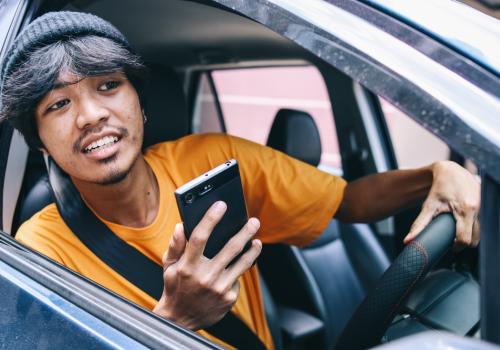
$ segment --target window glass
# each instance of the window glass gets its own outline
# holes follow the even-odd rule
[[[470,172],[475,175],[477,175],[479,174],[479,170],[477,166],[472,160],[468,159],[466,159],[463,166]]]
[[[390,135],[395,153],[399,168],[413,168],[427,165],[439,160],[445,160],[449,158],[449,148],[445,143],[414,121],[404,113],[380,97],[381,106],[385,116]]]
[[[339,172],[341,165],[336,134],[331,106],[327,90],[321,75],[315,67],[305,66],[295,67],[275,67],[229,70],[221,70],[213,72],[213,77],[222,109],[227,132],[262,144],[266,143],[273,121],[278,111],[282,108],[296,109],[309,113],[315,121],[318,127],[322,144],[321,169],[332,172]]]
[[[196,98],[193,114],[193,132],[196,133],[221,132],[222,128],[216,106],[215,98],[211,90],[206,73],[204,73],[201,77]]]

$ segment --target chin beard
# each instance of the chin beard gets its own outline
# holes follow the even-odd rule
[[[98,181],[97,180],[97,184],[102,185],[113,185],[118,183],[122,181],[127,177],[130,172],[130,170],[125,170],[127,171],[117,172],[113,172],[110,174],[105,178]]]
[[[131,170],[131,168],[121,171],[116,170],[118,169],[112,169],[110,173],[104,178],[97,181],[96,183],[100,185],[113,185],[118,183],[122,181],[127,177]],[[114,155],[109,158],[102,160],[101,163],[106,164],[112,163],[117,157],[118,156]]]

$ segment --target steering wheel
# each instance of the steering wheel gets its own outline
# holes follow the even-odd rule
[[[455,220],[449,212],[438,216],[411,242],[403,250],[384,273],[377,283],[368,293],[347,324],[336,343],[334,348],[338,350],[349,349],[365,349],[377,345],[406,298],[414,289],[419,281],[423,279],[430,270],[450,248],[454,240],[455,234]]]

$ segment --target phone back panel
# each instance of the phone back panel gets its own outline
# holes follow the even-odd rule
[[[224,246],[231,237],[237,233],[244,226],[248,219],[238,166],[239,165],[235,162],[218,174],[207,178],[201,183],[180,193],[176,192],[175,194],[181,217],[183,221],[185,233],[188,240],[197,224],[199,223],[212,204],[219,200],[224,201],[227,205],[227,209],[222,219],[216,226],[208,240],[204,253],[206,257],[211,258],[215,256]],[[186,196],[192,193],[195,197],[192,202],[186,201]],[[211,186],[210,190],[204,194],[198,195],[205,190],[206,186]]]

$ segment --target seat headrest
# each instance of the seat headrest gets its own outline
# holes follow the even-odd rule
[[[161,66],[150,66],[150,80],[145,92],[145,112],[147,119],[144,130],[144,138],[143,147],[145,148],[160,142],[177,139],[188,134],[189,128],[187,105],[185,95],[180,81],[175,72],[168,68]]]
[[[318,165],[320,161],[322,151],[320,137],[316,124],[312,117],[307,113],[302,111],[287,109],[280,109],[275,118],[268,137],[267,145],[284,153],[314,166]]]

